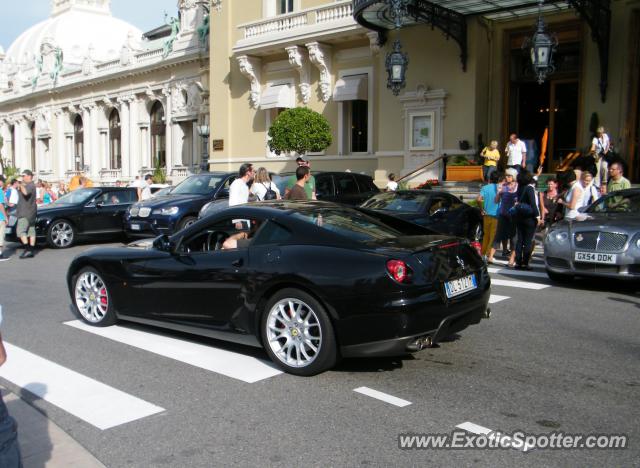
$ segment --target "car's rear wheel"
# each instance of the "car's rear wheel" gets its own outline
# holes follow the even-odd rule
[[[53,221],[49,227],[47,233],[47,242],[52,248],[59,249],[69,248],[74,244],[76,237],[76,231],[73,225],[69,221],[62,219]]]
[[[92,325],[99,326],[108,326],[116,323],[116,316],[108,289],[107,285],[98,271],[91,267],[86,267],[79,271],[73,278],[73,302],[76,309],[81,318],[86,322]]]
[[[189,227],[194,224],[197,220],[197,217],[187,216],[181,220],[178,226],[178,230],[181,230]]]
[[[571,281],[573,279],[573,275],[567,274],[557,273],[549,270],[549,269],[545,269],[548,276],[552,281],[560,283],[567,282]]]
[[[314,298],[310,295],[297,289],[287,288],[276,293],[267,303],[262,317],[261,326],[264,348],[274,362],[285,371],[292,374],[303,376],[311,376],[329,369],[335,365],[337,358],[337,345],[332,324],[323,306]]]

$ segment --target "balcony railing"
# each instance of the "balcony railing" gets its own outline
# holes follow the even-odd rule
[[[119,169],[102,169],[99,174],[101,179],[116,180],[120,178],[121,176],[121,170]]]
[[[244,40],[255,39],[263,37],[266,39],[271,35],[282,33],[294,33],[314,25],[326,25],[329,30],[334,24],[346,22],[356,24],[353,18],[353,5],[351,0],[344,0],[323,6],[304,10],[240,25],[239,28],[244,31]]]

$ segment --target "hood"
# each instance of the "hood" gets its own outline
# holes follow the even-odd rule
[[[39,216],[43,215],[44,216],[54,214],[61,212],[67,212],[73,209],[80,209],[82,206],[82,204],[78,204],[72,205],[73,204],[65,205],[54,205],[52,204],[50,205],[39,206],[37,209],[37,215]]]
[[[640,231],[640,217],[633,213],[588,213],[588,218],[583,221],[570,221],[564,220],[557,224],[558,229],[561,227],[566,228],[570,227],[572,231],[577,232],[604,230],[619,230],[624,232],[635,231]]]
[[[162,208],[170,206],[179,206],[190,203],[197,200],[207,200],[212,199],[212,195],[173,195],[170,194],[136,203],[137,206],[142,207],[146,207],[154,209],[158,208]]]

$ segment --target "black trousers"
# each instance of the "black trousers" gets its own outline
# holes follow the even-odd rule
[[[516,249],[516,257],[515,261],[517,265],[528,265],[533,249],[533,241],[537,224],[536,218],[529,218],[531,217],[519,219],[516,223],[517,232]]]

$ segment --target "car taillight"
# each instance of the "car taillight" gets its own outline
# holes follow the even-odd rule
[[[482,247],[481,243],[477,241],[474,241],[469,244],[479,253],[477,254],[482,255]]]
[[[409,268],[404,261],[398,260],[388,260],[387,263],[387,270],[391,277],[396,281],[400,283],[410,283],[411,272]]]

